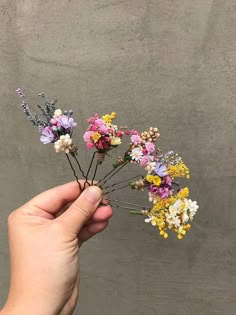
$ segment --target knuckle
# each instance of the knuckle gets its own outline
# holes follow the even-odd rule
[[[82,207],[79,203],[75,202],[74,204],[74,208],[87,219],[89,219],[91,216],[91,212],[89,208],[87,207]]]
[[[13,213],[12,211],[8,217],[8,225],[10,226],[15,224],[18,218],[18,210],[14,210]]]

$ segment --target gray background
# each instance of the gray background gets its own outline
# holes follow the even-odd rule
[[[235,170],[236,34],[236,4],[234,0],[165,0],[86,0],[80,1],[0,0],[0,88],[1,102],[0,127],[1,135],[0,158],[0,197],[1,201],[0,228],[0,304],[3,305],[8,290],[9,276],[6,221],[9,213],[31,197],[46,189],[74,179],[62,155],[55,155],[53,148],[39,144],[37,129],[32,128],[21,113],[15,91],[18,86],[23,87],[32,106],[38,102],[36,94],[42,90],[50,96],[57,96],[61,108],[73,108],[80,125],[76,133],[79,142],[86,125],[86,118],[97,112],[102,113],[114,110],[118,113],[118,123],[129,125],[141,131],[151,125],[159,127],[161,131],[160,146],[165,149],[174,149],[181,154],[191,170],[192,177],[189,183],[192,198],[199,201],[200,209],[190,232],[184,240],[178,241],[173,234],[166,240],[161,239],[155,229],[143,223],[143,218],[129,216],[126,210],[116,209],[108,230],[92,240],[82,249],[81,258],[82,279],[80,301],[76,314],[85,315],[153,314],[168,315],[207,314],[233,315],[236,311],[236,252]],[[123,200],[142,200],[143,197],[128,190],[116,194]],[[82,149],[81,160],[88,159],[88,152]],[[116,178],[125,178],[124,172]],[[105,164],[108,171],[110,161]]]

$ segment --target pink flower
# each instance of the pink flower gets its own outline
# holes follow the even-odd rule
[[[157,195],[161,198],[164,199],[172,195],[172,190],[170,188],[166,187],[159,187],[153,184],[151,184],[148,189],[149,189],[149,190],[152,194]]]
[[[166,186],[167,185],[171,185],[172,184],[172,180],[171,176],[165,176],[164,178]]]
[[[88,149],[92,149],[94,146],[95,145],[91,142],[87,142],[89,143],[86,143],[86,145]]]
[[[131,137],[131,142],[136,145],[140,144],[141,143],[141,139],[139,135],[135,134],[134,133]]]
[[[101,150],[105,148],[104,147],[101,141],[98,142],[96,147]]]
[[[88,123],[93,123],[97,118],[98,120],[99,116],[98,114],[95,114],[94,117],[92,117],[88,119],[87,118]]]
[[[112,133],[111,134],[115,133],[115,130],[112,128],[108,128],[108,133]]]
[[[170,190],[166,187],[162,188],[161,186],[158,190],[158,193],[162,199],[164,199],[170,196],[171,194],[172,196],[172,191]]]
[[[92,131],[86,131],[83,136],[83,138],[85,142],[89,142],[91,140],[91,136],[92,136],[94,132]]]
[[[57,124],[57,120],[53,118],[50,120],[50,122],[52,125],[56,125]]]
[[[104,121],[101,119],[96,119],[94,122],[94,123],[96,126],[100,126],[104,125]]]
[[[135,135],[139,135],[138,131],[133,129],[133,130],[130,131],[130,134]]]
[[[143,156],[140,162],[140,166],[142,167],[146,167],[148,164],[150,160],[150,156],[146,155],[144,156]]]
[[[117,131],[116,136],[121,138],[122,137],[124,133],[121,131]]]
[[[105,134],[108,132],[108,129],[104,124],[100,126],[99,131],[100,133]]]
[[[155,146],[151,141],[150,143],[149,141],[145,143],[145,146],[149,154],[153,153],[155,150]]]

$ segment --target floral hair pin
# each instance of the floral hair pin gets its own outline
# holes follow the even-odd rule
[[[98,166],[103,164],[106,155],[110,156],[111,151],[122,144],[122,140],[124,136],[130,136],[130,143],[123,156],[118,158],[113,162],[111,170],[99,180],[94,183],[103,190],[104,196],[103,202],[108,202],[114,207],[128,209],[131,214],[146,216],[145,222],[150,224],[158,229],[161,236],[167,239],[168,235],[168,230],[173,230],[177,235],[178,239],[182,239],[191,226],[191,223],[198,209],[197,202],[187,198],[189,195],[189,190],[187,187],[181,188],[179,183],[175,179],[182,178],[190,179],[188,168],[180,156],[172,151],[163,154],[161,150],[156,147],[156,142],[160,136],[158,128],[151,127],[146,131],[140,133],[136,130],[125,127],[119,127],[113,122],[116,117],[116,113],[106,114],[100,117],[96,114],[87,120],[89,125],[83,136],[84,141],[88,150],[94,150],[88,169],[84,173],[78,158],[78,154],[79,148],[72,139],[74,130],[78,126],[74,120],[72,110],[64,111],[56,107],[57,99],[49,101],[42,92],[39,95],[43,104],[37,106],[41,114],[32,114],[29,107],[25,96],[21,89],[17,89],[16,91],[22,101],[21,106],[26,116],[33,126],[37,127],[40,134],[40,141],[44,144],[52,144],[56,153],[63,152],[67,159],[81,190],[85,189],[85,185],[93,185],[97,172]],[[110,198],[113,192],[129,187],[147,194],[146,198],[150,205],[146,206],[134,203]],[[143,174],[139,174],[125,180],[109,183],[115,176],[119,172],[130,163],[138,165],[143,170]],[[77,166],[84,180],[84,186],[82,187],[76,170]],[[90,180],[88,180],[92,167],[94,170]],[[73,158],[75,163],[71,163]],[[95,167],[93,164],[96,159]]]

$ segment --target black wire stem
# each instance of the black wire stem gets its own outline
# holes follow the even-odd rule
[[[75,178],[76,178],[76,180],[79,185],[81,192],[83,191],[81,184],[79,181],[79,179],[73,166],[70,159],[68,154],[65,154],[72,170]]]
[[[118,203],[118,204],[120,203],[122,207],[122,204],[127,205],[138,207],[139,207],[143,210],[144,209],[150,209],[150,208],[143,205],[132,203],[124,201],[122,201],[114,199],[105,199],[112,202],[112,204],[114,203]]]
[[[96,184],[99,185],[105,178],[106,180],[101,184],[103,185],[105,184],[116,174],[126,165],[128,164],[128,161],[127,161],[121,165],[118,169],[116,168],[115,168],[111,171],[103,178]],[[110,177],[107,176],[111,175],[110,176]]]
[[[91,185],[93,185],[94,180],[96,176],[97,171],[99,163],[99,160],[97,160],[94,172],[92,180]]]
[[[83,170],[82,169],[80,164],[75,154],[72,155],[76,162],[82,175],[85,180],[86,180],[86,177]]]
[[[86,182],[87,180],[91,169],[96,153],[98,152],[96,151],[95,151],[92,156],[89,167],[86,174]]]
[[[142,177],[142,175],[138,175],[134,176],[128,179],[120,181],[120,182],[113,183],[112,185],[109,185],[105,187],[102,188],[104,189],[111,188],[117,185],[121,184],[125,182],[127,182],[133,179],[140,177]]]
[[[129,207],[124,206],[120,205],[122,206],[118,205],[112,205],[112,207],[119,208],[127,209],[131,211],[135,211],[140,212],[140,215],[143,210],[145,211],[149,211],[149,209],[136,209]]]
[[[103,178],[98,181],[97,185],[98,185],[104,180],[111,174],[113,173],[111,172],[115,172],[113,171],[118,170],[116,169],[124,164],[124,163],[116,167],[113,167],[112,170],[107,173]]]
[[[104,192],[105,195],[119,190],[123,189],[127,187],[130,187],[130,184],[129,183],[121,187],[113,189],[109,191]]]

